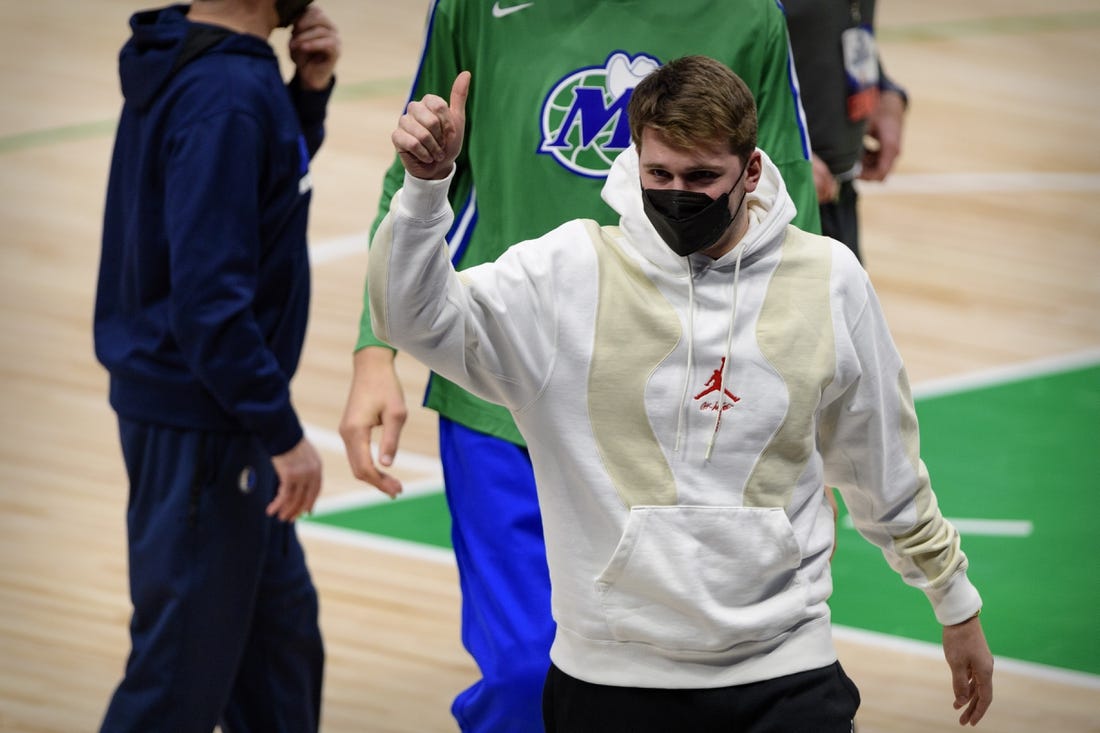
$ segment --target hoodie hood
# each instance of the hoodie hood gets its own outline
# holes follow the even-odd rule
[[[686,258],[675,254],[662,239],[644,212],[640,183],[638,155],[635,146],[631,146],[620,154],[614,162],[602,191],[602,199],[620,215],[620,226],[637,251],[651,263],[669,272],[685,272],[691,257],[707,257],[697,254]],[[796,210],[777,168],[762,150],[762,175],[756,190],[747,195],[745,203],[749,219],[749,229],[736,247],[712,263],[713,267],[732,266],[738,256],[748,262],[767,249],[779,246],[786,227],[794,218]]]
[[[207,53],[230,53],[275,58],[273,50],[264,39],[217,26],[190,22],[187,18],[188,5],[175,5],[166,8],[139,12],[130,18],[132,36],[122,49],[119,58],[119,71],[123,96],[127,102],[141,108],[147,108],[171,79],[189,62]]]
[[[682,258],[668,247],[644,212],[639,173],[639,161],[636,148],[632,146],[616,157],[602,193],[604,201],[620,214],[620,227],[626,235],[625,242],[656,267],[676,277],[686,276],[688,298],[686,331],[687,351],[674,450],[679,452],[684,431],[690,377],[695,365],[695,276],[692,271],[693,262],[697,270],[715,269],[732,271],[733,284],[728,314],[728,325],[722,362],[720,383],[724,382],[733,356],[732,349],[738,306],[739,283],[743,264],[747,266],[764,254],[781,247],[787,228],[796,212],[777,168],[763,151],[759,151],[762,158],[762,174],[756,190],[746,195],[745,203],[748,219],[748,227],[744,236],[730,251],[715,261],[700,252]],[[722,422],[722,409],[715,412],[715,422],[707,443],[706,460],[710,459]]]

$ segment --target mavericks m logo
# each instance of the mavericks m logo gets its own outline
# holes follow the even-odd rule
[[[626,109],[632,92],[637,83],[661,64],[657,59],[642,53],[632,58],[626,52],[616,51],[611,54],[603,65],[580,69],[564,76],[548,94],[541,110],[542,141],[538,153],[552,155],[557,162],[569,170],[580,175],[596,178],[606,178],[615,156],[630,145],[630,135]]]

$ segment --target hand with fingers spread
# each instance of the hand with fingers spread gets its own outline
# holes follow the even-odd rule
[[[312,511],[315,502],[321,490],[322,468],[320,456],[310,442],[304,436],[296,446],[289,451],[271,458],[280,481],[275,497],[266,510],[268,516],[275,516],[282,521],[288,522],[296,520],[301,514]]]
[[[964,622],[943,627],[943,648],[952,676],[952,685],[955,698],[953,703],[955,710],[964,709],[959,720],[960,725],[977,725],[988,709],[993,699],[992,677],[994,662],[978,617],[974,616]]]
[[[397,128],[390,138],[407,172],[417,178],[428,180],[440,180],[447,177],[462,147],[465,130],[465,107],[472,77],[468,71],[463,71],[456,77],[451,90],[449,102],[436,95],[429,94],[419,101],[411,102],[399,120]]]
[[[315,4],[307,7],[293,24],[289,44],[290,56],[295,65],[298,77],[305,89],[315,91],[327,89],[333,78],[335,66],[341,50],[341,39],[335,26],[324,12]]]
[[[403,487],[398,479],[380,468],[392,466],[397,451],[400,434],[408,415],[402,388],[394,367],[394,353],[391,349],[379,346],[369,346],[355,352],[352,384],[339,430],[345,445],[346,455],[354,476],[374,486],[392,498],[401,493]],[[372,457],[372,432],[381,427],[377,465]]]

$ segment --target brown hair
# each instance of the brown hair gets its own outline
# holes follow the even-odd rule
[[[743,80],[725,65],[709,57],[696,55],[674,59],[645,77],[634,89],[627,109],[632,140],[640,148],[643,129],[647,127],[657,132],[666,143],[675,147],[690,148],[702,141],[727,140],[732,153],[746,161],[756,148],[757,132],[756,106],[751,92]]]

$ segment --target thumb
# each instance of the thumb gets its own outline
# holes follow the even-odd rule
[[[449,105],[453,113],[460,115],[464,120],[465,114],[465,108],[471,82],[471,73],[468,71],[462,71],[456,78],[453,84],[451,92]]]

